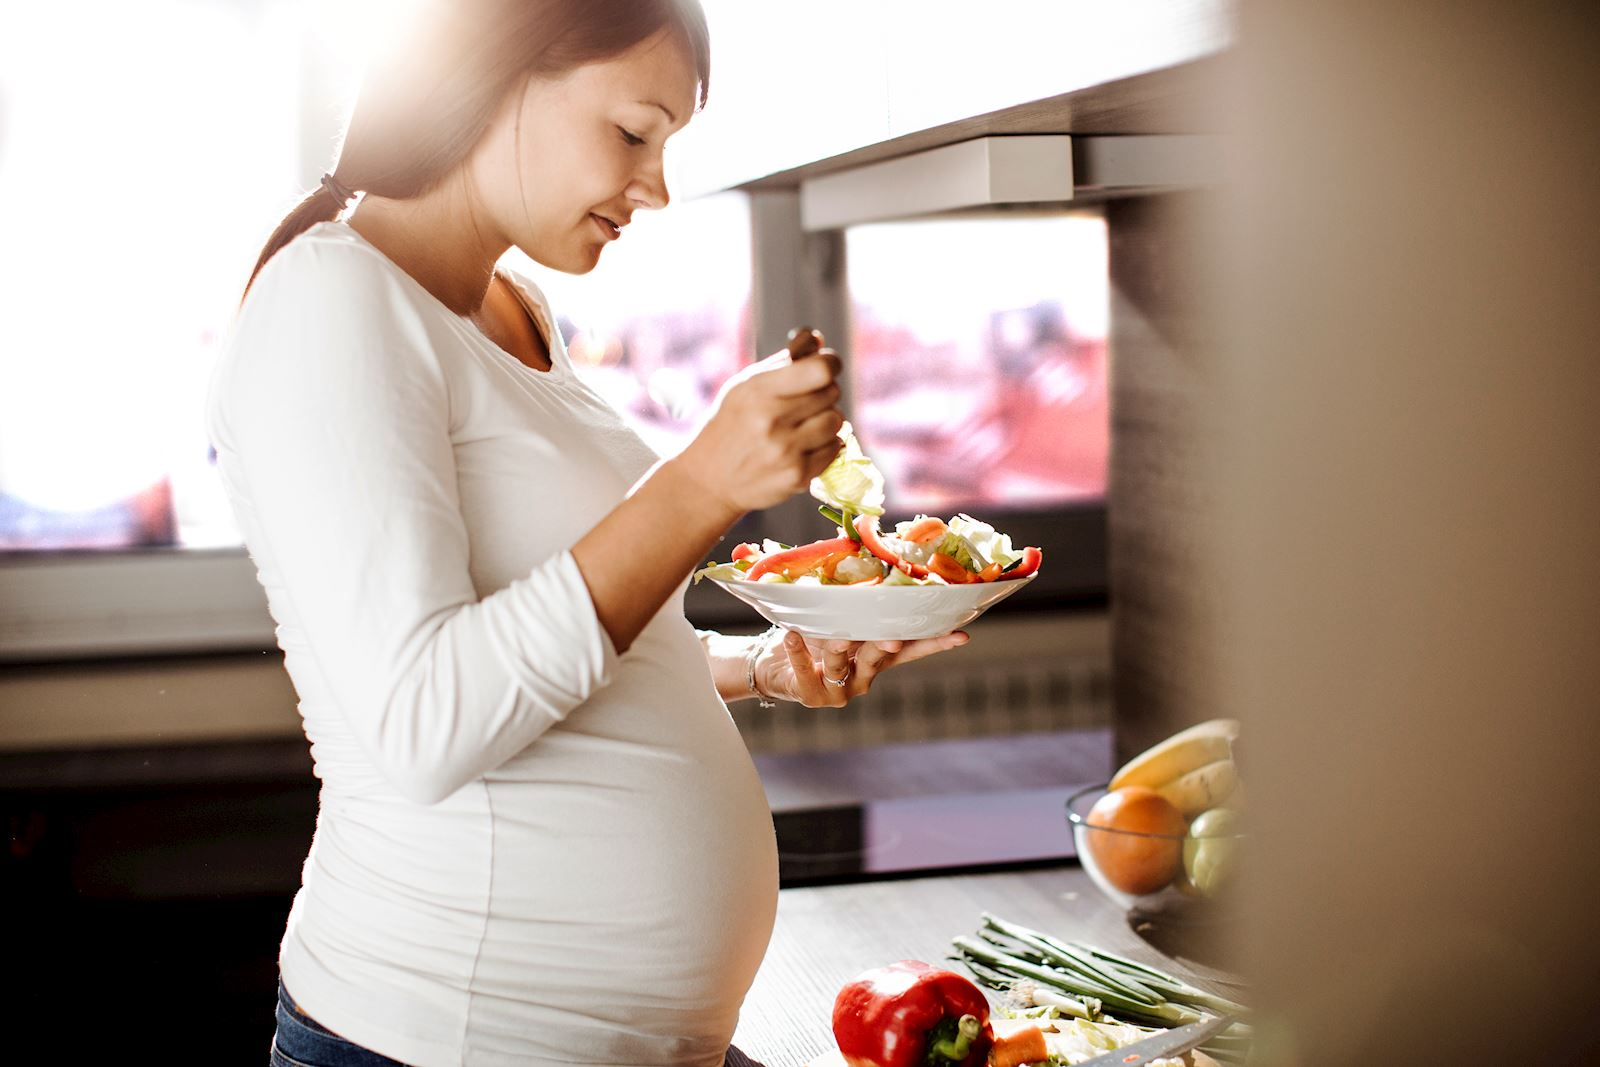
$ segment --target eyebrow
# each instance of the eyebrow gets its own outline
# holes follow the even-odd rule
[[[642,105],[655,107],[661,110],[673,124],[676,124],[676,117],[671,111],[662,104],[653,100],[641,100],[635,101]]]

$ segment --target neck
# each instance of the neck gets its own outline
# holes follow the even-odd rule
[[[425,195],[403,201],[366,194],[347,221],[351,226],[456,314],[472,317],[480,311],[492,279],[495,265],[510,245],[489,222],[487,215],[475,201],[463,176],[447,180]]]

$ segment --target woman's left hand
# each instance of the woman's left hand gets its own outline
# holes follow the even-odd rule
[[[842,707],[852,698],[867,692],[882,671],[966,644],[969,634],[959,630],[940,637],[907,641],[887,641],[807,640],[794,631],[786,631],[782,640],[774,643],[756,663],[755,678],[758,689],[772,698],[794,701],[809,707]]]

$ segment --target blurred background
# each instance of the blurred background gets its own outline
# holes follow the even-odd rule
[[[943,864],[912,847],[884,868],[862,841],[822,847],[865,803],[922,798],[1029,812],[1041,792],[1104,780],[1115,762],[1192,721],[1239,717],[1259,837],[1238,948],[1299,1063],[1435,1061],[1494,1052],[1594,1063],[1600,924],[1584,875],[1597,822],[1600,608],[1597,233],[1597,18],[1582,4],[1010,0],[994,4],[705,0],[715,48],[711,105],[668,149],[674,206],[640,218],[591,276],[569,278],[508,255],[547,290],[578,368],[663,455],[683,446],[724,378],[807,322],[823,328],[847,364],[845,407],[900,512],[972,513],[1047,551],[1044,576],[983,619],[967,648],[885,681],[840,713],[733,706],[775,809],[787,886],[872,877]],[[42,1018],[117,1020],[131,986],[158,988],[237,1041],[239,1061],[266,1047],[276,946],[315,818],[316,791],[269,616],[216,478],[199,416],[206,378],[265,235],[330,165],[367,56],[386,46],[420,0],[88,0],[0,6],[0,798],[10,845],[0,864],[8,1002]],[[903,215],[863,201],[846,223],[808,224],[807,197],[822,179],[978,138],[1073,137],[1064,189]],[[729,538],[813,539],[829,527],[801,500],[744,519]],[[1071,850],[1064,825],[961,858],[966,867],[1049,860]],[[685,605],[696,625],[753,633],[761,622],[717,589],[695,587]],[[792,77],[773,56],[816,56],[818,77]]]

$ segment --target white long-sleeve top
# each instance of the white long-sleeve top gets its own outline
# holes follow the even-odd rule
[[[763,790],[682,608],[682,587],[620,657],[602,627],[569,548],[624,498],[657,457],[575,374],[545,299],[526,278],[507,276],[549,340],[553,370],[529,369],[455,314],[346,224],[322,222],[283,248],[260,272],[232,327],[207,395],[207,424],[220,472],[270,604],[322,788],[316,834],[282,944],[280,966],[288,992],[318,1022],[358,1044],[417,1067],[516,1064],[720,1064],[772,929],[778,881],[773,827]]]

